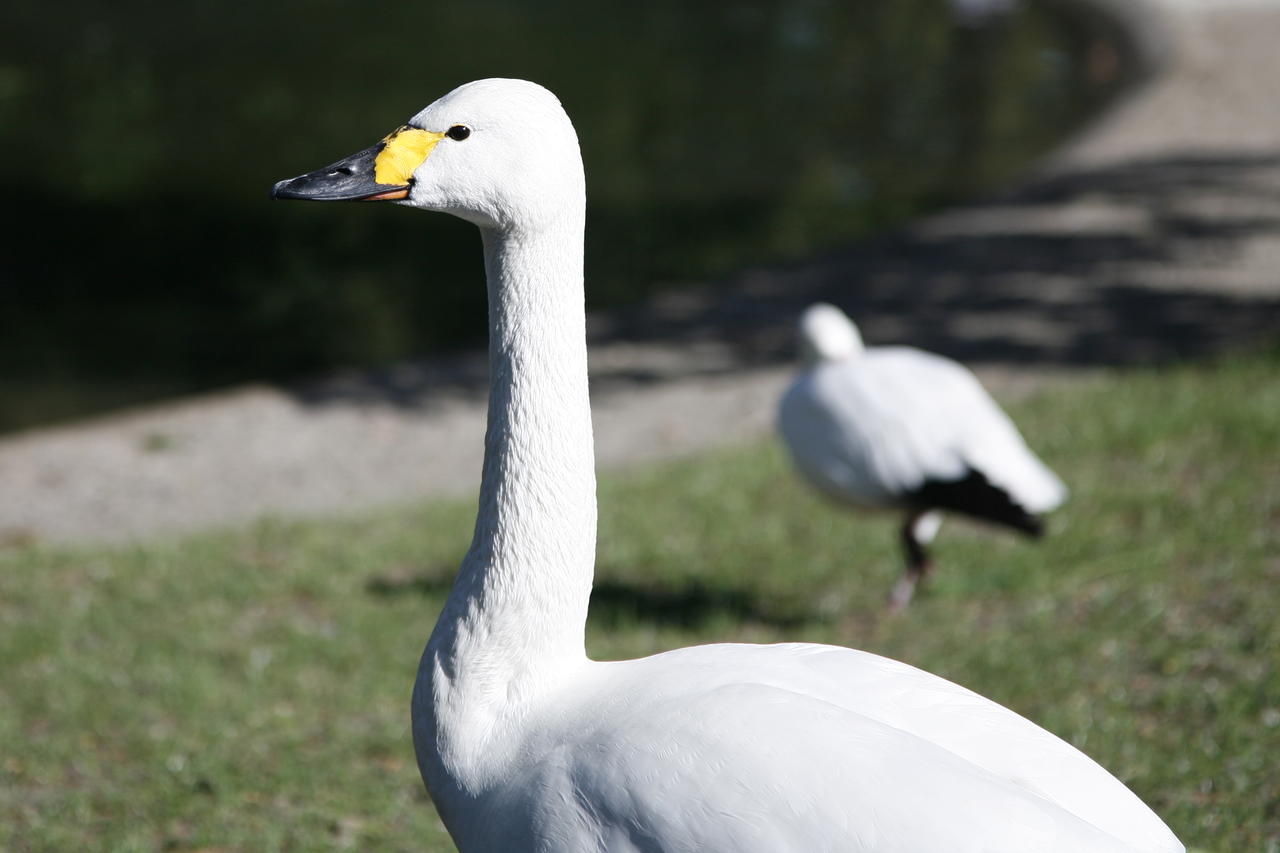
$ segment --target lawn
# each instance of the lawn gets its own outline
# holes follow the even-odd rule
[[[936,550],[940,571],[904,616],[883,618],[882,601],[897,572],[896,525],[881,517],[856,517],[818,501],[793,480],[778,449],[769,441],[602,479],[599,569],[587,644],[595,657],[632,656],[710,640],[806,640],[853,645],[896,657],[965,684],[1031,717],[1082,748],[1126,781],[1192,846],[1218,852],[1280,850],[1280,350],[1212,365],[1113,374],[1040,394],[1010,407],[1026,434],[1074,490],[1044,543],[1032,544],[956,521],[944,525]],[[9,549],[0,557],[0,850],[452,850],[418,778],[408,731],[408,697],[419,654],[471,533],[472,505],[432,503],[320,522],[264,522],[248,529],[124,549]]]

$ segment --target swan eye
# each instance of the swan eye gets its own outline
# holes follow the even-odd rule
[[[462,141],[468,138],[471,133],[471,129],[464,125],[455,125],[446,130],[446,135],[450,138],[456,141]]]

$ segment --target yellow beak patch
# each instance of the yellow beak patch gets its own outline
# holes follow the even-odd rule
[[[383,140],[384,146],[375,159],[375,182],[384,185],[408,185],[414,172],[427,158],[437,143],[444,137],[444,133],[431,132],[407,126],[403,126],[390,134]]]

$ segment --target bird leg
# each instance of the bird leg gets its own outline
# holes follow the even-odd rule
[[[890,594],[889,607],[891,612],[901,612],[911,601],[917,586],[924,578],[932,566],[922,538],[928,542],[936,531],[936,519],[929,518],[930,513],[913,511],[908,516],[901,530],[901,537],[905,555],[906,568],[903,576],[898,580]],[[926,520],[932,529],[924,531],[925,536],[917,538],[917,525]]]

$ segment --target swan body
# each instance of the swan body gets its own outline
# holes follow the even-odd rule
[[[894,592],[894,603],[903,606],[929,566],[924,548],[936,533],[941,520],[938,510],[951,510],[1039,537],[1043,529],[1038,515],[1058,508],[1068,493],[1062,481],[1029,449],[1017,429],[967,368],[949,359],[910,347],[865,347],[854,324],[836,307],[817,303],[801,317],[801,348],[808,363],[781,399],[776,423],[797,470],[821,492],[839,501],[874,508],[902,508],[908,513],[902,534],[907,556],[907,574]]]
[[[1168,829],[1129,790],[1080,752],[1014,713],[952,683],[886,658],[847,649],[807,644],[760,646],[723,644],[687,648],[634,661],[582,663],[562,673],[563,682],[492,778],[485,796],[472,799],[450,786],[448,807],[431,788],[462,850],[764,851],[1008,851],[1182,851]]]
[[[811,645],[715,645],[687,648],[633,661],[595,662],[585,656],[584,627],[593,571],[596,517],[581,268],[585,194],[576,136],[556,98],[541,87],[523,81],[487,80],[464,85],[425,109],[407,127],[438,138],[416,169],[390,184],[376,180],[378,158],[398,145],[397,134],[345,161],[276,185],[276,197],[381,199],[462,216],[481,227],[490,309],[490,407],[479,508],[473,542],[421,659],[411,705],[414,741],[422,774],[446,826],[462,851],[825,851],[920,853],[939,851],[1182,851],[1167,827],[1126,788],[1081,753],[1013,713],[960,687],[895,661],[848,649]]]

